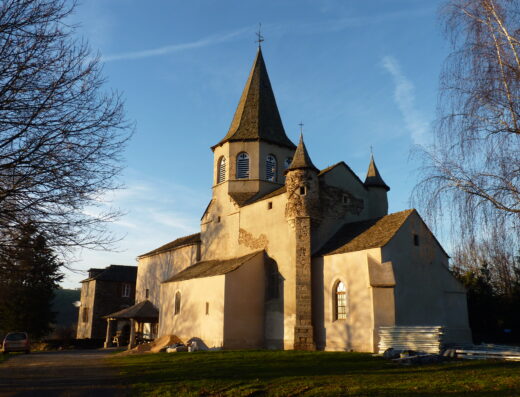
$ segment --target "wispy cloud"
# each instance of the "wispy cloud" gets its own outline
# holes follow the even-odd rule
[[[415,18],[431,14],[432,8],[421,8],[411,10],[399,11],[367,16],[352,16],[337,18],[326,21],[303,23],[299,22],[279,24],[267,24],[266,27],[271,37],[284,34],[315,34],[340,31],[347,29],[374,24],[379,24],[388,21],[405,18]],[[250,36],[256,27],[248,26],[230,32],[211,35],[192,42],[173,44],[155,48],[127,52],[123,53],[106,55],[101,57],[101,61],[108,62],[139,59],[160,56],[182,51],[205,47],[241,38],[241,37]]]
[[[174,44],[151,49],[129,52],[118,54],[109,55],[101,57],[101,61],[106,62],[125,60],[129,60],[152,57],[164,55],[182,51],[204,47],[237,39],[247,33],[251,34],[251,26],[226,33],[213,35],[191,42]]]
[[[91,267],[104,267],[110,264],[125,264],[134,265],[136,256],[160,246],[178,237],[198,231],[200,227],[200,215],[209,199],[206,191],[197,191],[190,187],[159,178],[152,177],[145,175],[132,173],[133,177],[127,184],[128,188],[108,194],[99,201],[97,207],[86,209],[87,215],[96,216],[107,206],[113,206],[121,209],[125,214],[109,226],[109,230],[117,236],[123,238],[119,244],[116,252],[81,250],[76,251],[77,261],[69,265],[83,273],[65,271],[66,278],[63,284],[67,287],[76,288],[80,280],[86,276],[85,271]]]
[[[429,123],[420,112],[416,109],[415,102],[415,88],[412,82],[404,75],[398,62],[393,56],[385,56],[383,59],[383,66],[391,75],[393,79],[395,88],[394,91],[394,98],[403,116],[406,127],[410,133],[412,139],[415,144],[424,144],[427,139],[427,135]]]

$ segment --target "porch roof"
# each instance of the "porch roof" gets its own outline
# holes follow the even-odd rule
[[[159,313],[158,309],[148,300],[145,300],[132,306],[116,312],[103,316],[103,318],[110,319],[132,319],[136,320],[140,322],[158,322]]]

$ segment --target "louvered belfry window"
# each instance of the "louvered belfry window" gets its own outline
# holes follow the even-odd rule
[[[237,179],[245,179],[249,178],[249,156],[247,153],[243,152],[237,155],[237,170],[236,175]]]
[[[276,158],[272,155],[268,155],[266,158],[266,180],[276,182],[277,178],[277,163]]]
[[[336,311],[336,320],[347,319],[347,308],[346,291],[345,284],[341,281],[337,284],[335,293]]]
[[[226,159],[225,157],[221,157],[219,160],[218,164],[218,168],[217,183],[221,183],[225,181],[226,179]]]

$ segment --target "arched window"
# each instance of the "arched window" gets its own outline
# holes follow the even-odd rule
[[[338,320],[347,319],[347,310],[346,289],[345,284],[341,281],[339,281],[336,286],[334,293],[335,307],[335,319]]]
[[[179,291],[177,291],[175,295],[174,308],[174,314],[176,315],[180,313],[181,299],[181,295]]]
[[[217,183],[221,183],[225,181],[226,179],[226,158],[222,156],[219,160],[218,165]]]
[[[271,154],[266,157],[266,180],[276,182],[277,178],[277,161],[275,156]]]
[[[239,179],[245,179],[249,178],[249,155],[245,152],[243,152],[238,154],[237,159],[237,165],[236,178]]]
[[[286,169],[291,165],[293,158],[291,157],[287,157],[284,162],[284,169]]]

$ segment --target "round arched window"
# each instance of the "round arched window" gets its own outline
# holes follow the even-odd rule
[[[239,179],[245,179],[249,178],[249,156],[246,152],[242,152],[238,154],[237,159],[237,165],[236,178]]]
[[[266,157],[266,180],[276,182],[277,178],[277,164],[276,157],[271,154]]]
[[[335,314],[336,320],[347,319],[347,310],[346,289],[345,285],[341,280],[337,284],[334,295],[335,305]]]

